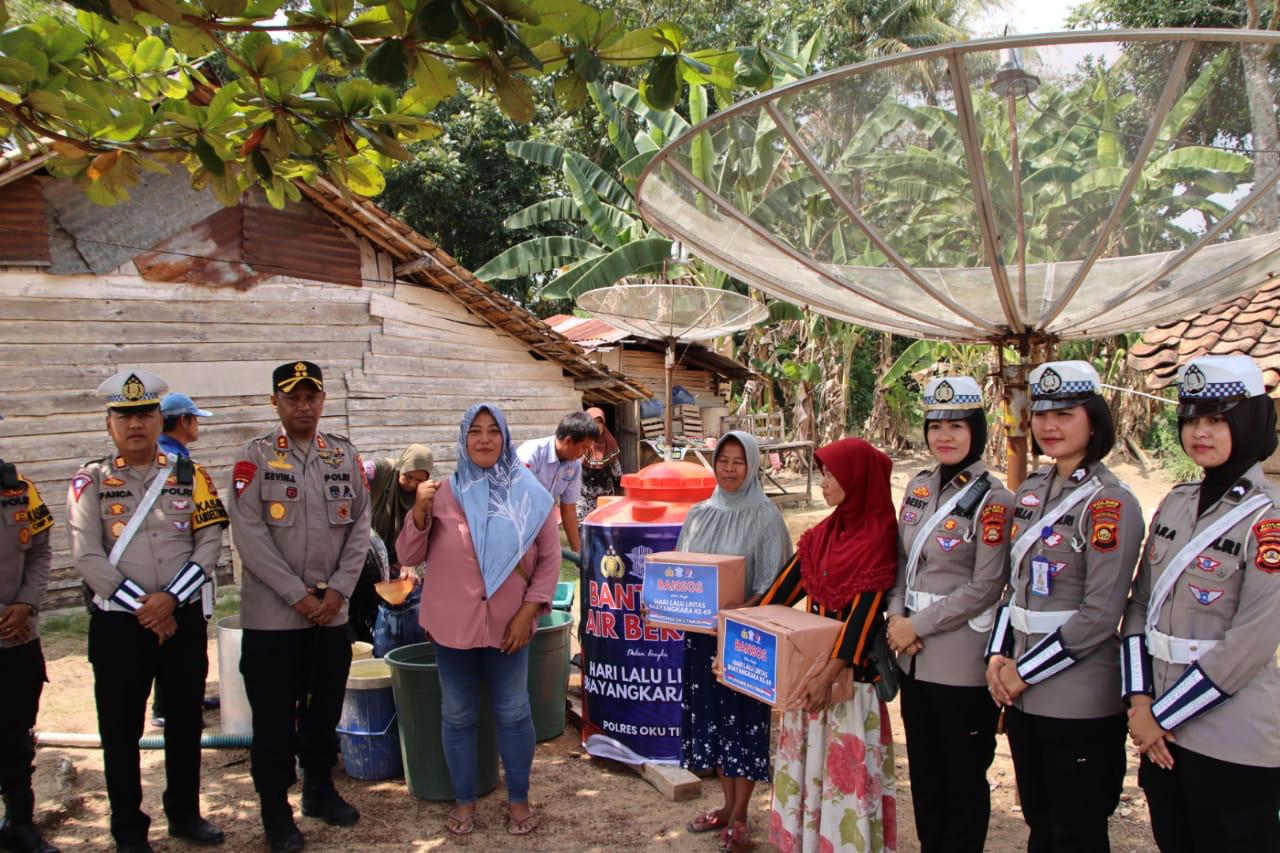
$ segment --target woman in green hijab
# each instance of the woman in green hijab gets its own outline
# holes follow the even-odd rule
[[[398,459],[387,457],[365,462],[365,475],[370,484],[372,504],[372,527],[386,545],[393,578],[404,573],[406,568],[400,567],[395,550],[395,543],[407,514],[413,508],[417,487],[429,479],[434,459],[431,449],[423,444],[411,444],[405,448]]]

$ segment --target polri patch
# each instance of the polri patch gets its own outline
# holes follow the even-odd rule
[[[1261,521],[1254,525],[1253,532],[1258,544],[1258,548],[1255,563],[1256,567],[1265,572],[1272,573],[1280,571],[1280,519],[1270,518]]]
[[[927,486],[921,485],[913,488],[912,493],[915,496],[921,498],[928,498],[932,494]]]
[[[1042,502],[1040,496],[1034,493],[1028,493],[1020,497],[1019,502],[1021,506],[1034,508],[1040,506]]]
[[[1008,518],[1007,509],[1003,504],[993,503],[983,507],[980,518],[982,526],[982,541],[988,545],[994,546],[1004,541],[1004,530]]]
[[[953,537],[937,536],[936,539],[939,545],[944,552],[949,552],[955,548],[959,544],[961,540],[958,538]]]
[[[233,488],[237,498],[241,495],[245,488],[249,485],[257,471],[257,467],[252,463],[245,460],[241,460],[236,463],[233,469]]]

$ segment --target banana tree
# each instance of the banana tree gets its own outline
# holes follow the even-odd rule
[[[565,298],[622,281],[656,275],[691,275],[707,286],[724,286],[729,279],[723,272],[676,254],[673,242],[647,227],[638,213],[632,191],[645,165],[664,145],[707,117],[713,104],[728,104],[737,92],[763,89],[805,76],[821,39],[817,35],[801,49],[792,35],[779,51],[753,47],[680,53],[682,34],[671,32],[674,63],[659,63],[637,88],[618,81],[608,88],[596,81],[587,91],[607,128],[609,139],[622,164],[612,174],[575,151],[547,142],[512,141],[507,148],[515,156],[560,173],[567,194],[544,199],[511,215],[504,223],[511,230],[555,222],[570,222],[576,231],[572,236],[531,238],[503,252],[476,271],[481,278],[502,280],[527,275],[544,276],[542,297]],[[675,74],[682,84],[689,120],[674,109],[675,98],[666,99],[656,93],[667,90],[667,75]],[[710,148],[699,146],[705,156],[695,167],[699,175],[711,177]]]

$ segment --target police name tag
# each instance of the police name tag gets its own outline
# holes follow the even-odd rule
[[[1031,592],[1036,595],[1045,596],[1050,595],[1051,562],[1042,556],[1036,556],[1031,559]]]
[[[728,686],[767,703],[774,704],[777,700],[778,639],[776,635],[728,617],[724,621],[724,630],[721,680]]]
[[[649,559],[646,566],[641,599],[647,610],[647,620],[669,626],[715,633],[716,628],[716,615],[720,608],[719,571],[717,566],[673,563],[656,563]]]

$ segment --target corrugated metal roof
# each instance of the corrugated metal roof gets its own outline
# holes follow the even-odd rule
[[[635,337],[597,318],[584,318],[563,314],[550,316],[545,321],[555,331],[589,351],[628,339],[627,347],[665,352],[665,345],[660,341]],[[700,368],[733,379],[746,379],[756,375],[750,368],[699,344],[683,343],[679,345],[680,360],[688,367]]]
[[[49,239],[46,233],[46,203],[36,179],[29,177],[14,184],[0,199],[0,262],[17,265],[47,266],[50,262]]]
[[[362,282],[359,246],[327,217],[315,217],[297,212],[245,205],[243,209],[243,259],[260,272],[345,284],[360,287]]]
[[[223,207],[208,190],[196,192],[191,189],[189,175],[182,169],[175,168],[167,175],[144,173],[138,184],[130,189],[130,200],[105,209],[89,200],[81,190],[69,181],[46,181],[43,191],[57,221],[77,242],[76,249],[94,273],[105,274],[129,260],[140,250],[147,249],[206,218]],[[57,273],[67,272],[54,266],[51,271]]]
[[[150,251],[139,253],[132,258],[142,276],[150,280],[236,287],[246,289],[274,274],[257,270],[242,260],[243,207],[221,209],[192,227],[158,244]]]
[[[603,344],[612,343],[625,339],[629,333],[618,329],[603,321],[593,318],[582,318],[570,315],[556,315],[546,319],[546,323],[555,331],[563,335],[568,339],[589,349]]]

